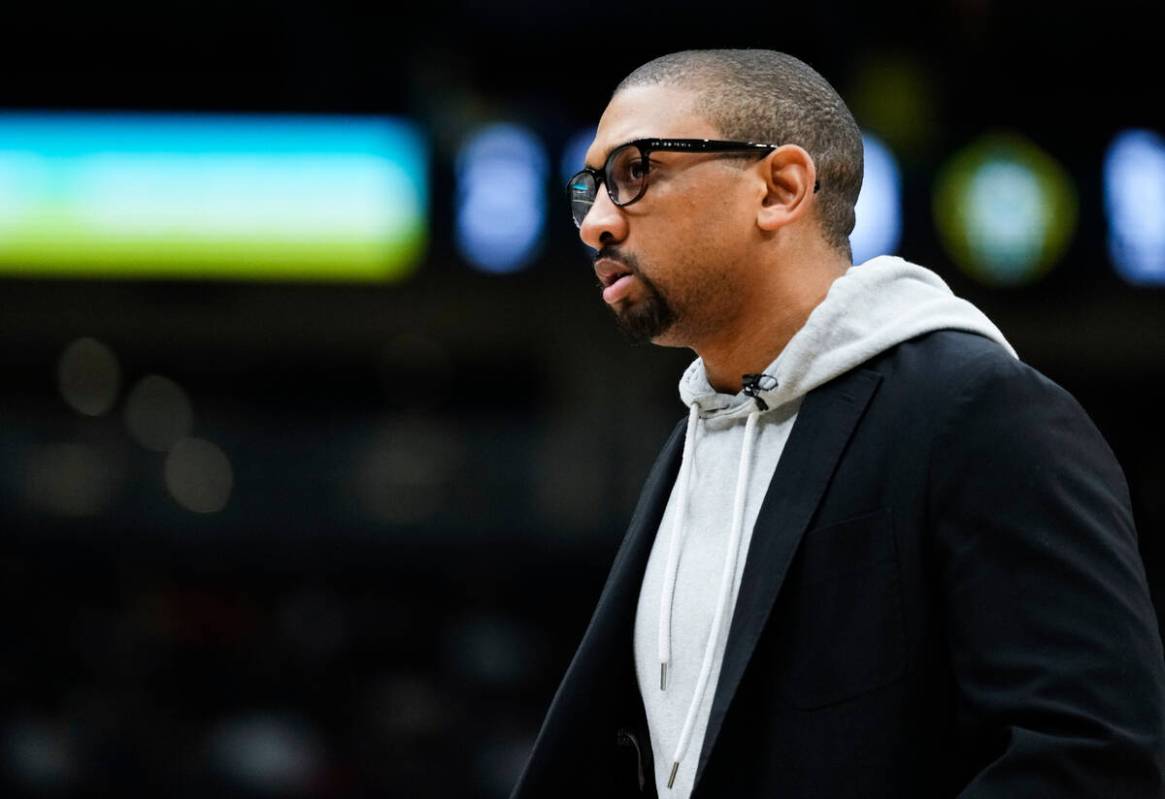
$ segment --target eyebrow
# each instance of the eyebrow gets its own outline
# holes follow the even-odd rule
[[[584,158],[584,167],[598,171],[604,167],[611,153],[620,148],[629,144],[640,141],[645,141],[652,137],[643,137],[641,136],[627,140],[609,148],[605,153],[601,161],[601,166],[597,167],[591,167]]]

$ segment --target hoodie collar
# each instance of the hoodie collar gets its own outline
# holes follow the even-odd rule
[[[765,371],[754,395],[769,409],[798,399],[805,394],[899,343],[934,330],[953,329],[981,334],[997,342],[1015,358],[1017,354],[998,329],[974,304],[955,296],[945,282],[932,271],[894,256],[881,256],[849,269],[833,283],[823,301],[812,311],[805,323]],[[718,393],[709,383],[702,358],[698,358],[685,370],[678,389],[684,405],[697,407],[701,417],[746,416],[757,404],[745,390],[734,394]]]

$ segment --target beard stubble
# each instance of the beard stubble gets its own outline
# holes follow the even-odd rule
[[[613,314],[620,329],[631,341],[638,343],[648,342],[662,335],[674,325],[677,317],[674,307],[660,288],[643,273],[634,255],[621,253],[616,247],[610,246],[601,249],[595,256],[595,260],[606,258],[624,265],[643,284],[644,296],[632,302],[626,301],[608,306]]]

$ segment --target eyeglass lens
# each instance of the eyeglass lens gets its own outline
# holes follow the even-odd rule
[[[628,204],[639,198],[645,190],[648,170],[648,159],[635,145],[625,145],[612,151],[607,160],[603,173],[609,195],[615,204],[621,206]],[[598,188],[595,176],[583,170],[570,181],[570,196],[572,215],[577,226],[581,226],[582,222],[595,200]]]
[[[618,205],[624,205],[638,198],[645,188],[647,175],[647,159],[636,146],[626,145],[612,152],[606,164],[606,174],[613,200]]]
[[[597,190],[596,178],[588,172],[583,171],[574,176],[570,183],[569,190],[572,215],[576,226],[581,226],[583,220],[595,201]]]

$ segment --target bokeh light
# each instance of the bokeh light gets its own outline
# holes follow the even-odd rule
[[[23,718],[10,721],[3,734],[3,772],[22,788],[38,795],[60,795],[74,784],[80,772],[75,738],[64,724],[44,718]]]
[[[224,720],[209,735],[208,751],[214,771],[234,787],[269,795],[296,795],[306,793],[323,764],[324,752],[317,733],[303,721],[274,714],[258,714]]]
[[[895,254],[901,237],[902,223],[901,176],[896,158],[887,146],[875,135],[867,132],[863,134],[864,154],[864,171],[862,187],[855,209],[855,226],[850,238],[854,264],[858,264],[878,255]]]
[[[98,515],[108,508],[123,479],[123,467],[92,445],[81,443],[53,443],[36,447],[29,452],[24,468],[24,497],[31,507],[54,516],[67,517],[89,517]]]
[[[186,392],[174,381],[159,375],[148,375],[137,382],[128,394],[124,411],[125,423],[133,439],[146,449],[161,452],[168,451],[181,439],[190,434],[193,422],[193,409]]]
[[[560,166],[560,175],[563,185],[575,174],[585,166],[585,155],[595,137],[597,129],[593,127],[587,127],[572,134],[564,144]]]
[[[547,201],[548,159],[544,148],[533,132],[520,125],[498,123],[477,132],[464,145],[457,159],[456,219],[455,240],[461,255],[476,268],[489,273],[511,273],[525,268],[537,254],[544,231]]]
[[[938,175],[933,209],[938,231],[949,256],[968,274],[986,285],[1011,287],[1033,283],[1052,269],[1070,242],[1076,225],[1077,199],[1073,184],[1062,166],[1028,139],[1012,132],[987,135],[955,155]]]
[[[409,414],[386,419],[358,455],[353,484],[349,487],[363,511],[380,522],[392,524],[413,524],[431,520],[447,505],[454,479],[463,456],[463,445],[456,432],[424,415]]]
[[[477,683],[501,685],[529,680],[535,665],[533,656],[537,649],[530,631],[508,618],[492,615],[470,614],[449,629],[446,640],[446,653],[450,669],[467,680]]]
[[[75,340],[67,346],[59,359],[57,373],[59,390],[66,403],[79,413],[89,416],[99,416],[108,412],[116,402],[121,380],[121,370],[117,357],[107,345],[93,338],[86,337]]]
[[[1108,248],[1116,271],[1127,281],[1135,285],[1165,285],[1165,138],[1153,131],[1137,129],[1124,131],[1114,138],[1107,151],[1104,164],[1104,196],[1108,227]]]
[[[876,131],[883,140],[900,153],[916,155],[927,150],[934,144],[939,126],[942,94],[935,89],[932,70],[920,59],[905,51],[873,53],[856,64],[852,84],[843,94],[853,113],[863,126]]]
[[[229,459],[220,447],[208,441],[196,438],[184,438],[176,443],[167,455],[164,465],[164,477],[166,486],[174,500],[184,508],[197,513],[213,513],[222,510],[230,499],[233,483],[233,472]]]

